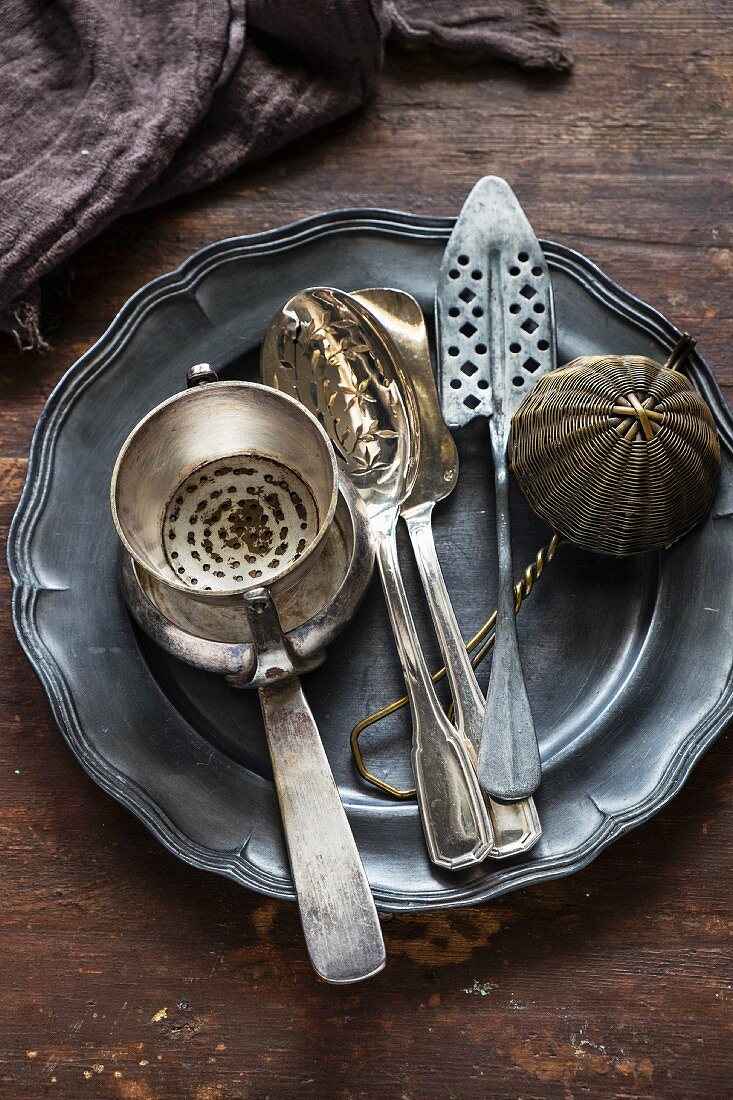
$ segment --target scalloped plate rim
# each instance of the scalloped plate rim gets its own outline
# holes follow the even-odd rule
[[[55,720],[79,762],[98,785],[137,816],[163,845],[190,865],[224,875],[261,894],[280,899],[295,898],[288,880],[266,874],[243,859],[247,849],[225,854],[198,845],[176,827],[142,787],[110,766],[89,742],[75,712],[65,679],[44,645],[33,616],[36,596],[40,589],[28,547],[49,488],[55,441],[69,408],[115,356],[144,315],[165,297],[190,290],[211,268],[241,257],[270,254],[342,231],[446,241],[456,218],[426,216],[378,208],[348,208],[321,213],[272,230],[214,241],[188,256],[179,266],[145,284],[126,301],[99,339],[64,373],[44,405],[32,437],[26,479],[8,534],[7,561],[13,585],[12,614],[17,637],[46,692]],[[567,875],[583,868],[617,838],[651,818],[678,793],[700,757],[725,728],[733,712],[731,677],[720,698],[680,747],[658,783],[644,800],[618,814],[604,812],[598,828],[578,848],[543,860],[493,869],[491,885],[464,886],[403,896],[376,886],[375,897],[380,910],[403,912],[474,905],[531,883]],[[607,308],[628,319],[652,337],[671,346],[681,332],[657,310],[618,285],[593,262],[567,246],[542,239],[541,243],[555,267],[564,271]],[[691,358],[691,375],[713,408],[721,440],[733,455],[733,416],[708,364],[696,351]]]

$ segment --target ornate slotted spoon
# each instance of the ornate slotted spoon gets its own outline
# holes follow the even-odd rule
[[[413,766],[422,821],[431,861],[453,870],[479,863],[492,848],[492,832],[467,744],[443,712],[430,677],[404,589],[396,546],[396,529],[401,505],[411,492],[419,459],[419,438],[413,438],[411,425],[419,432],[417,417],[408,417],[398,381],[392,374],[390,354],[375,323],[368,322],[347,295],[329,288],[318,288],[298,294],[285,305],[269,328],[262,350],[262,380],[296,397],[320,419],[334,445],[340,464],[359,490],[370,518],[380,576],[409,696],[413,720]],[[415,400],[410,392],[405,392],[404,400]]]

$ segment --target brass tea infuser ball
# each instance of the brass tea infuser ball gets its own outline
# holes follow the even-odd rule
[[[540,378],[514,415],[512,427],[512,471],[531,508],[562,537],[587,550],[620,556],[660,549],[679,539],[706,517],[713,500],[720,471],[720,447],[711,410],[678,368],[695,343],[690,337],[683,337],[665,366],[641,355],[583,356]]]

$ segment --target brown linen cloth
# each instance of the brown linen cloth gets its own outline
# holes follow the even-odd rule
[[[430,45],[506,59],[526,66],[566,69],[573,61],[558,39],[558,27],[542,0],[242,0],[3,0],[0,10],[0,324],[24,346],[41,346],[37,281],[122,213],[201,187],[356,107],[370,95],[376,83],[387,35],[405,44]]]

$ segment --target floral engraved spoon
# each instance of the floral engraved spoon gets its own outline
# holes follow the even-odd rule
[[[430,859],[439,866],[455,870],[481,862],[489,853],[494,838],[466,741],[447,719],[433,687],[406,596],[397,553],[396,530],[400,508],[411,492],[417,470],[419,438],[413,439],[405,402],[415,399],[411,392],[402,392],[379,326],[367,323],[348,295],[331,289],[321,288],[295,295],[272,321],[262,348],[262,381],[296,397],[317,417],[333,442],[339,463],[358,489],[369,515],[386,602],[410,700],[413,724],[412,761],[420,811]]]

